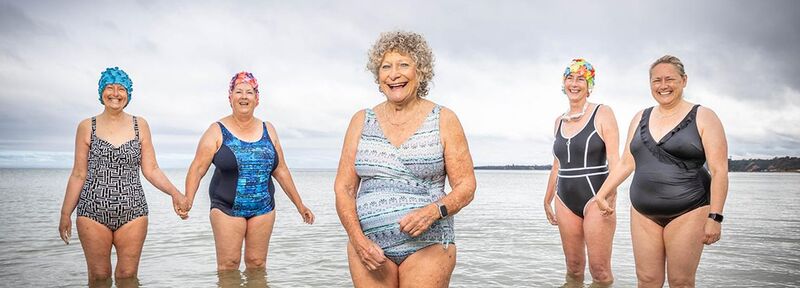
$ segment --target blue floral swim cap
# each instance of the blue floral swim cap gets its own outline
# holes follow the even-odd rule
[[[100,103],[104,104],[102,97],[102,93],[106,86],[112,84],[119,84],[125,87],[128,97],[126,107],[130,102],[132,95],[132,82],[127,73],[117,67],[107,68],[102,72],[98,84],[98,91]]]

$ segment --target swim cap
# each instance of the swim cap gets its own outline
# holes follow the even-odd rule
[[[585,60],[581,58],[576,58],[578,59],[573,59],[569,66],[566,68],[562,78],[562,82],[572,73],[578,73],[586,79],[589,92],[591,92],[595,83],[595,70],[591,64]],[[564,92],[564,87],[562,87],[562,92]]]
[[[259,95],[258,88],[258,83],[255,77],[249,72],[243,71],[238,73],[233,76],[230,82],[229,89],[229,93],[231,93],[236,85],[243,82],[248,84],[252,86],[255,91],[257,97]]]
[[[126,90],[128,99],[127,100],[126,106],[129,104],[132,96],[132,82],[127,73],[117,67],[107,68],[101,74],[100,79],[98,83],[98,89],[99,99],[102,105],[105,102],[102,98],[102,93],[106,86],[112,84],[119,84],[123,86]]]

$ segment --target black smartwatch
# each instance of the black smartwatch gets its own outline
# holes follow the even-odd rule
[[[724,218],[722,214],[714,213],[709,213],[708,217],[713,220],[719,223],[722,223]]]
[[[446,218],[448,216],[448,212],[446,206],[440,201],[436,201],[435,203],[438,207],[441,218],[442,219]]]

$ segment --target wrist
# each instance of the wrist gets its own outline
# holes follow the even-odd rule
[[[709,212],[708,217],[709,219],[719,223],[722,223],[724,218],[722,214],[718,213],[712,213],[714,212],[710,213]]]

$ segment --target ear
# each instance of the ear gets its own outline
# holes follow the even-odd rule
[[[683,87],[686,87],[688,78],[688,75],[684,75],[682,76],[683,80]]]

